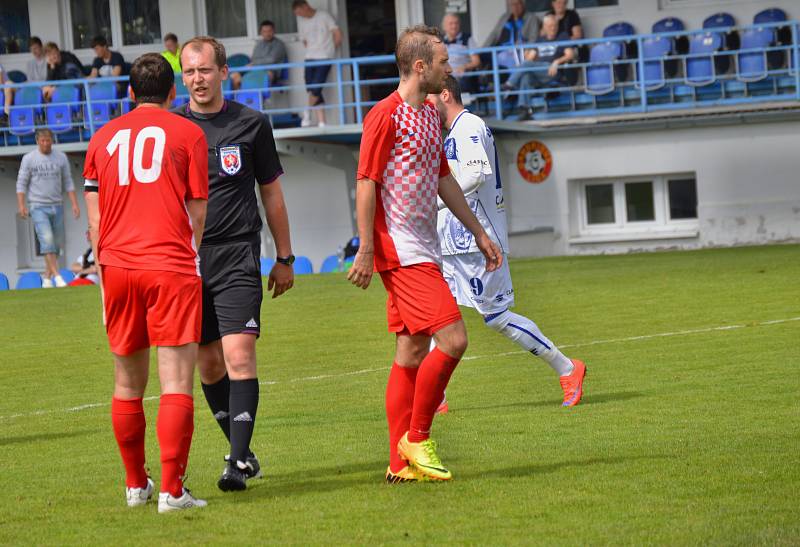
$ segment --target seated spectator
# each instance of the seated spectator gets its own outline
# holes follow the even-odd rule
[[[166,49],[161,54],[169,63],[175,73],[177,74],[182,72],[180,60],[180,49],[177,36],[173,33],[168,33],[163,37],[163,42]]]
[[[452,74],[459,82],[463,92],[475,92],[477,88],[477,82],[475,77],[464,76],[466,72],[477,69],[481,63],[478,54],[468,52],[477,48],[477,44],[470,34],[461,32],[461,25],[459,16],[454,13],[446,13],[442,21],[442,28],[444,32],[443,42],[447,47],[449,62],[453,70]]]
[[[95,261],[92,249],[90,245],[87,251],[81,255],[77,257],[70,267],[76,279],[87,279],[92,283],[97,284],[99,280],[97,267]],[[90,241],[90,233],[88,229],[86,232],[87,241]]]
[[[34,36],[29,39],[29,50],[33,57],[26,64],[26,73],[28,81],[44,81],[47,77],[47,62],[42,42],[39,38]]]
[[[525,60],[502,87],[506,90],[520,90],[537,89],[547,87],[558,87],[563,85],[563,65],[572,61],[577,57],[574,48],[561,45],[551,45],[552,43],[569,40],[569,36],[558,32],[558,23],[555,15],[546,15],[543,20],[542,33],[535,43],[537,47],[524,51]],[[520,107],[524,109],[524,114],[531,114],[527,106],[530,102],[531,96],[520,94],[518,103]]]
[[[259,66],[286,63],[288,58],[286,46],[283,41],[275,37],[275,24],[269,20],[265,20],[260,23],[259,32],[260,38],[256,43],[253,49],[250,63],[246,66]],[[233,72],[230,76],[232,83],[233,89],[240,89],[242,76],[240,72]],[[279,79],[281,70],[268,70],[269,82],[273,86]]]
[[[124,57],[118,52],[112,51],[108,46],[106,38],[102,36],[96,36],[91,43],[92,48],[95,52],[96,56],[93,62],[89,78],[104,77],[114,77],[126,75]]]
[[[535,42],[539,35],[540,22],[536,15],[525,11],[526,7],[524,0],[508,0],[508,11],[503,14],[485,42],[484,47],[504,46],[513,44],[518,45]],[[522,61],[517,50],[499,52],[498,57],[498,65],[505,67],[518,66]]]
[[[8,118],[13,99],[13,89],[9,87],[7,88],[3,88],[3,110],[0,114],[0,125],[6,125],[8,122]],[[7,80],[5,71],[2,65],[0,65],[0,86],[11,82]]]
[[[334,18],[324,10],[312,8],[306,0],[293,0],[292,9],[297,21],[298,34],[305,47],[304,61],[315,61],[333,59],[337,48],[342,44],[342,33]],[[308,93],[308,107],[320,107],[324,104],[323,85],[327,80],[331,65],[324,64],[305,67],[305,80]],[[325,112],[323,107],[315,109],[318,126],[323,127],[325,123]],[[302,126],[307,127],[311,125],[311,108],[305,111],[301,122]]]
[[[555,15],[558,22],[558,30],[559,34],[566,34],[571,40],[580,40],[584,38],[582,23],[579,15],[575,9],[567,9],[567,0],[551,0],[551,8],[546,15]],[[587,46],[580,46],[578,49],[578,57],[580,62],[587,62],[589,51]]]
[[[47,65],[46,81],[53,81],[83,78],[84,74],[83,66],[79,59],[72,53],[68,51],[61,51],[55,42],[48,42],[44,48]],[[55,89],[55,86],[43,86],[42,91],[44,100],[49,102]]]

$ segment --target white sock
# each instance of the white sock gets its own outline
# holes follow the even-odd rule
[[[565,376],[571,374],[574,368],[573,364],[541,331],[533,321],[525,317],[506,310],[498,315],[488,316],[489,320],[485,321],[487,326],[499,332],[522,347],[545,361],[561,376]]]

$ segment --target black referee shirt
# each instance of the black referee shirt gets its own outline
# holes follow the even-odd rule
[[[190,111],[189,104],[171,111],[196,123],[205,133],[208,144],[209,197],[202,246],[247,239],[258,235],[263,225],[260,216],[253,184],[269,184],[283,174],[270,123],[264,115],[237,102],[225,101],[221,111],[213,114],[204,114]]]

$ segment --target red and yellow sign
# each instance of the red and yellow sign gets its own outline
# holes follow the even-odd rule
[[[548,148],[540,141],[533,140],[528,142],[520,148],[517,157],[517,167],[520,174],[526,181],[537,184],[545,181],[551,173],[553,162],[552,155]]]

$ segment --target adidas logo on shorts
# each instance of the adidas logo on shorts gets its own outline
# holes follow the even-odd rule
[[[255,320],[254,318],[251,318],[246,324],[245,326],[249,328],[258,328],[259,325],[258,324]]]
[[[246,411],[239,414],[235,417],[233,421],[236,422],[252,422],[253,420],[249,412]]]

